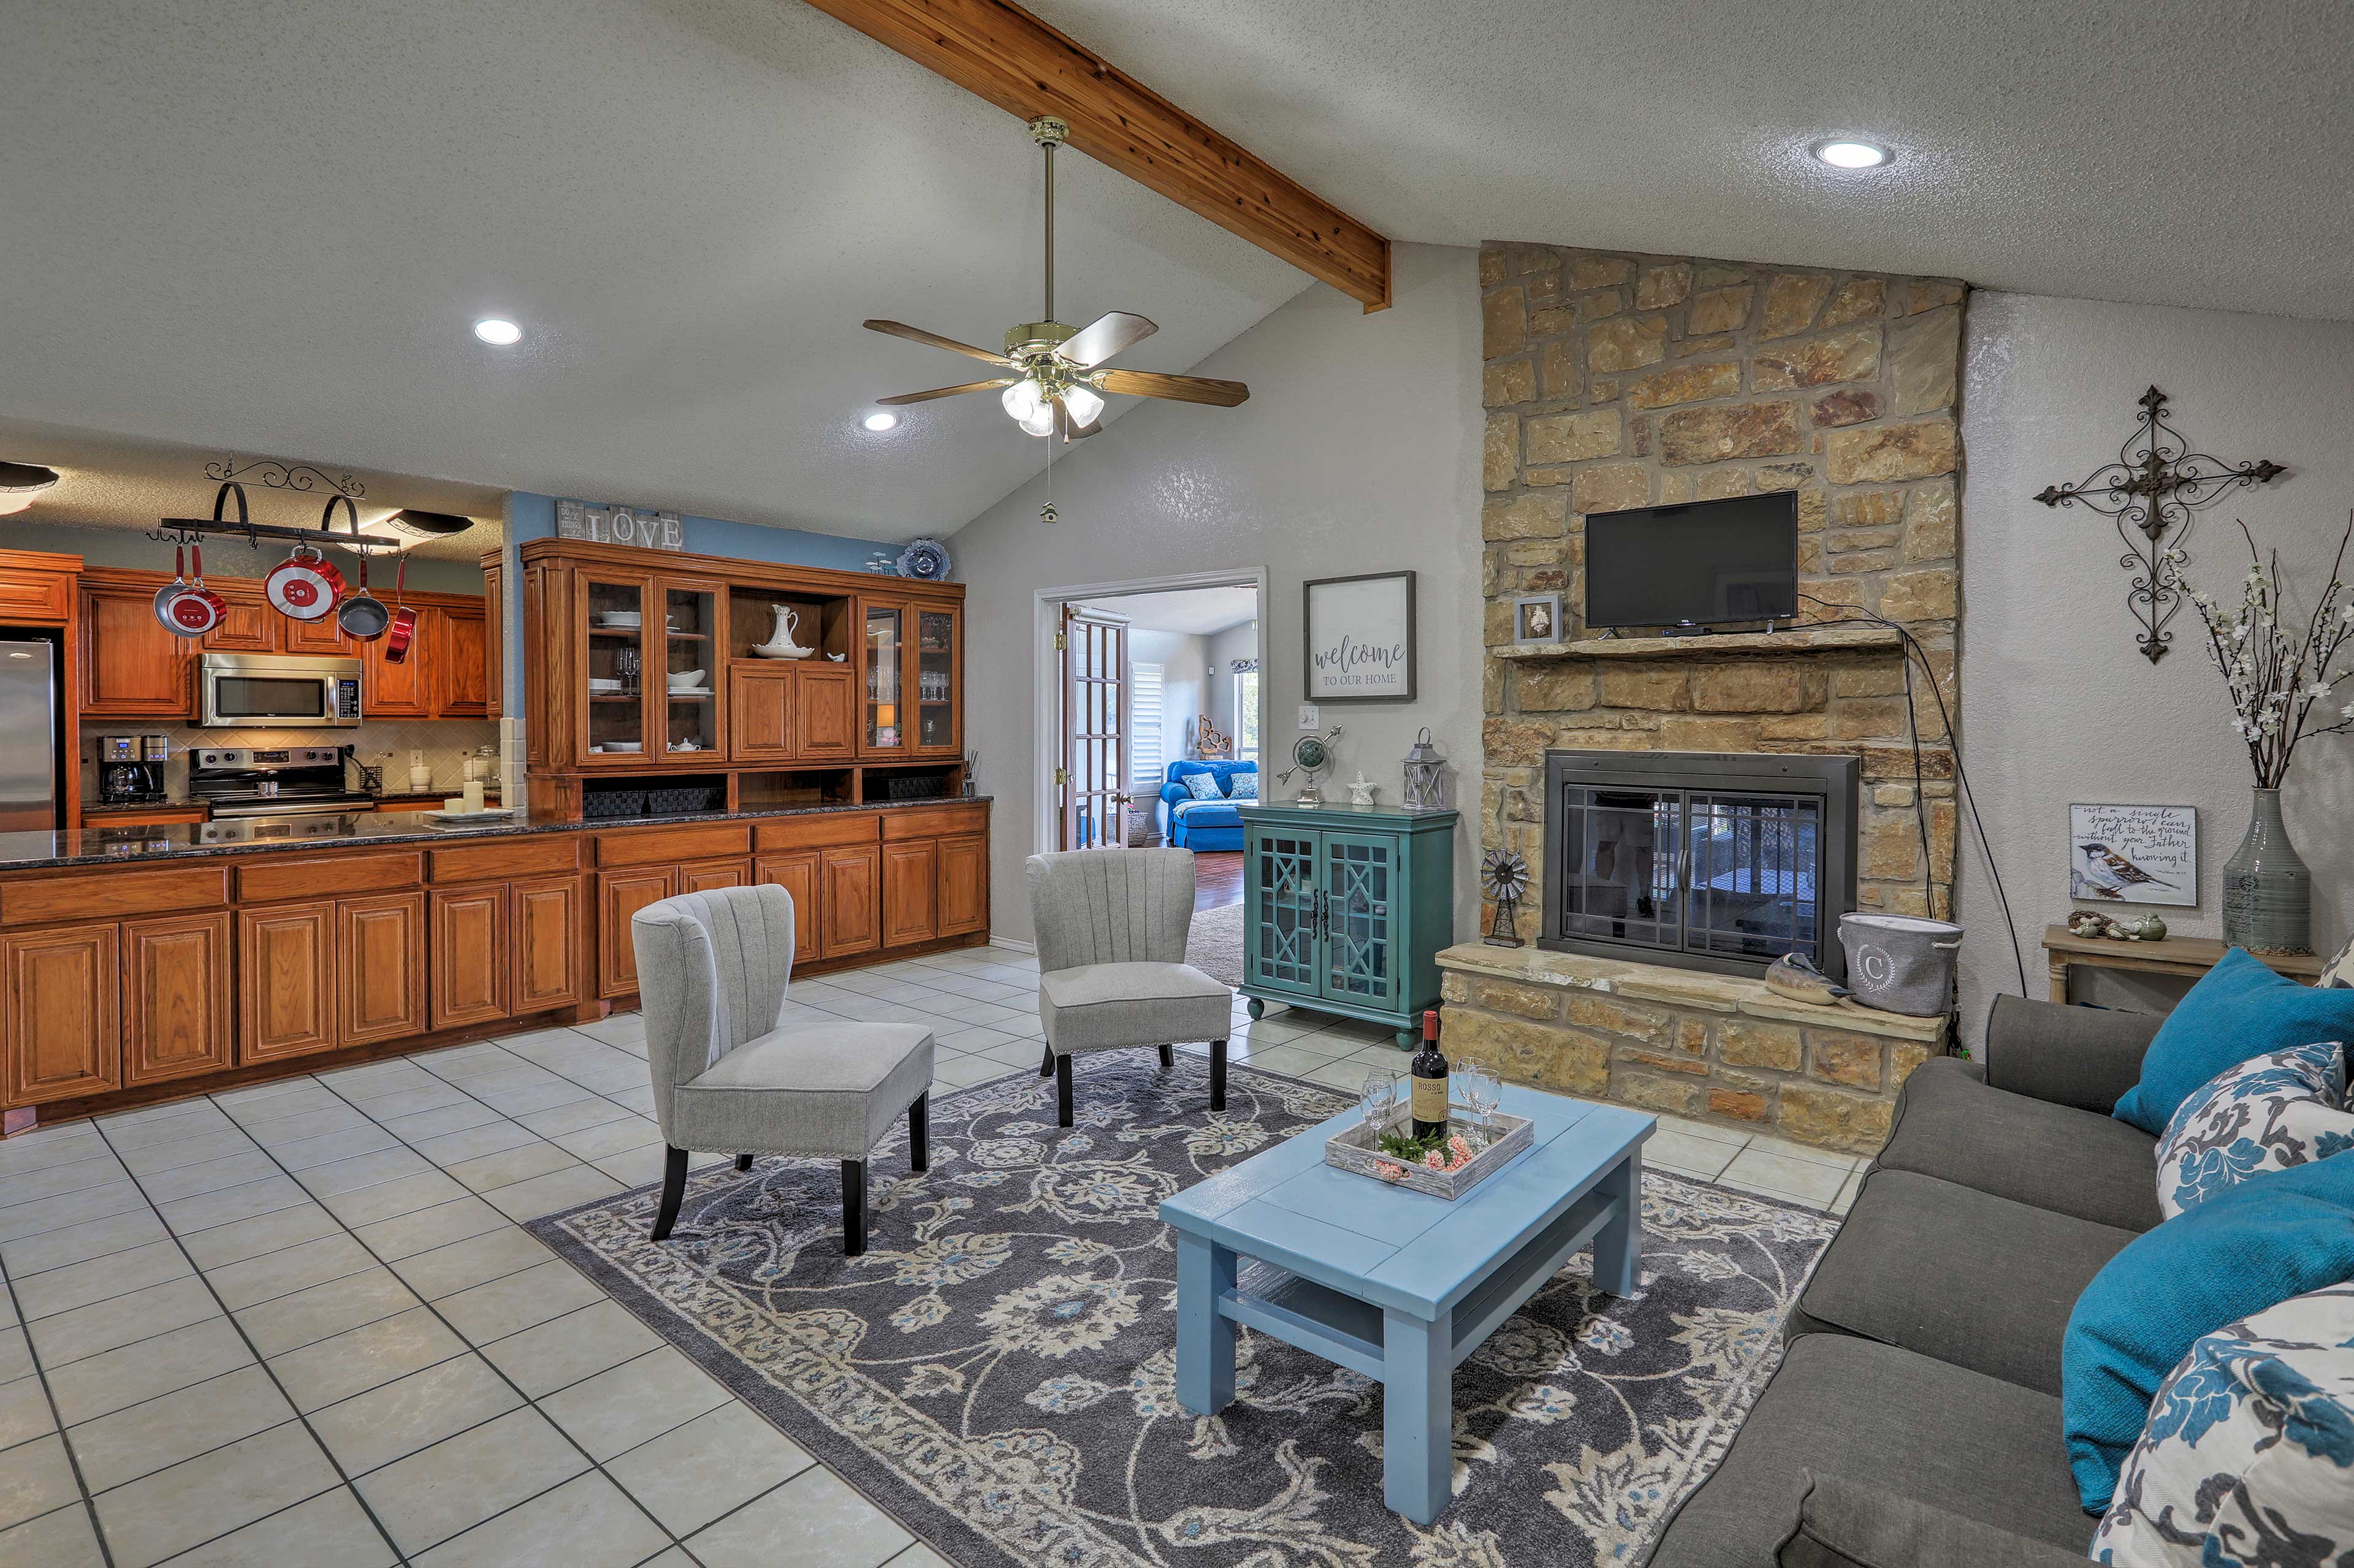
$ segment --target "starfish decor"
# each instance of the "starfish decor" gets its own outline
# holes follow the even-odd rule
[[[2142,653],[2155,664],[2168,652],[2172,635],[2166,628],[2183,602],[2180,569],[2190,558],[2183,550],[2195,514],[2237,488],[2267,483],[2286,471],[2270,460],[2233,465],[2204,453],[2188,453],[2188,440],[2167,422],[2168,397],[2153,385],[2137,401],[2144,413],[2117,459],[2073,485],[2047,487],[2033,498],[2054,509],[2082,503],[2112,519],[2127,548],[2119,564],[2136,575],[2128,591],[2128,605],[2144,625],[2137,641]]]

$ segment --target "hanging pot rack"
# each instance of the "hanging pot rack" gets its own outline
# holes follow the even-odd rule
[[[251,522],[245,486],[236,479],[225,477],[227,465],[214,464],[207,474],[221,480],[211,519],[164,517],[147,536],[158,543],[182,545],[218,536],[243,537],[257,551],[264,540],[343,550],[357,556],[402,552],[408,542],[398,537],[360,533],[355,498],[363,493],[355,481],[348,489],[334,483],[318,527],[304,527]],[[312,490],[311,482],[272,482],[266,471],[263,479],[271,488]],[[333,525],[338,508],[344,509],[350,525],[347,532],[335,532]],[[289,472],[284,464],[268,465],[281,474]],[[227,515],[231,498],[236,502],[234,519]]]

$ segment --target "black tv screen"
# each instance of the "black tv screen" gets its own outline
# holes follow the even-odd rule
[[[1591,514],[1585,517],[1585,624],[1592,629],[1704,626],[1796,618],[1797,517],[1795,493],[1780,492],[1720,500]]]

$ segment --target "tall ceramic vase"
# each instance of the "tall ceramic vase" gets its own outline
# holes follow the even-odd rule
[[[2223,935],[2226,942],[2256,952],[2310,952],[2310,873],[2289,840],[2281,810],[2278,789],[2255,789],[2252,816],[2245,836],[2225,865],[2222,901]]]

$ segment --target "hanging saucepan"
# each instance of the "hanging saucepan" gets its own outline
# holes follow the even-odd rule
[[[193,582],[175,592],[164,607],[164,622],[175,634],[187,638],[200,637],[217,627],[227,611],[226,602],[204,585],[200,545],[190,545]]]
[[[397,576],[396,605],[391,613],[386,636],[385,659],[388,663],[404,662],[414,639],[417,618],[417,611],[402,602],[405,593],[406,554],[404,551]]]
[[[169,629],[176,630],[168,610],[170,600],[186,588],[186,545],[175,546],[175,567],[174,578],[156,591],[153,603],[154,612],[160,622]]]
[[[342,599],[335,611],[337,626],[345,635],[358,641],[369,641],[385,633],[391,613],[367,588],[367,551],[357,545],[360,532],[355,505],[348,497],[339,495],[330,499],[323,515],[322,531],[332,532],[337,504],[344,508],[355,542],[354,552],[358,557],[358,590]]]

